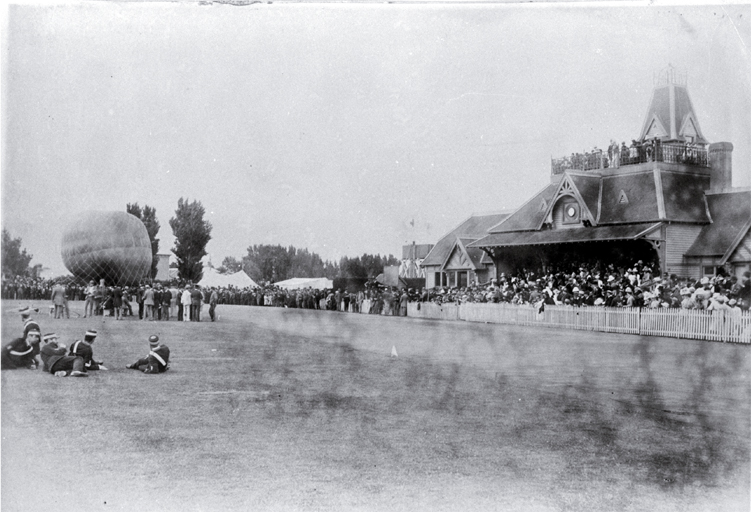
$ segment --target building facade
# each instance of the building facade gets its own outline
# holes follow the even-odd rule
[[[487,282],[496,276],[496,268],[494,263],[487,253],[480,249],[469,247],[469,244],[483,238],[491,227],[495,226],[507,217],[507,213],[493,213],[472,215],[447,234],[442,237],[432,248],[421,263],[421,267],[424,271],[427,289],[439,286],[462,287],[474,284]]]
[[[637,261],[651,263],[663,273],[695,278],[722,273],[740,275],[751,268],[751,190],[732,188],[732,144],[728,142],[709,143],[702,133],[684,81],[671,70],[665,70],[655,88],[639,138],[628,145],[615,143],[607,150],[551,160],[551,182],[509,216],[488,229],[483,237],[462,245],[463,249],[484,251],[498,273],[531,266],[554,270],[556,265],[583,260],[608,261],[628,266]]]

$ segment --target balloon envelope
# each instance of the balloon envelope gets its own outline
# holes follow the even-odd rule
[[[126,285],[138,283],[151,270],[152,258],[151,243],[145,227],[141,220],[129,213],[117,211],[88,211],[77,215],[64,231],[62,239],[62,256],[64,264],[73,275],[88,280],[104,279],[107,285],[115,284]]]

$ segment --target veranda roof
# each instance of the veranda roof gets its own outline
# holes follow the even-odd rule
[[[634,224],[577,228],[571,229],[566,229],[535,231],[511,232],[491,234],[470,244],[469,247],[505,247],[533,245],[620,240],[633,240],[643,237],[657,229],[662,223],[638,223]]]

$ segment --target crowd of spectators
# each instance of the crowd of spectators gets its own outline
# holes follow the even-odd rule
[[[708,165],[707,154],[703,146],[692,142],[663,144],[659,138],[655,138],[642,141],[632,140],[630,146],[624,141],[619,144],[612,139],[606,151],[596,147],[591,150],[580,153],[573,153],[569,156],[553,160],[554,173],[558,174],[568,169],[586,171],[607,168],[618,168],[624,165],[629,165],[654,161],[699,165],[704,166]]]
[[[521,304],[538,304],[584,306],[670,308],[697,309],[729,309],[748,310],[751,299],[751,273],[746,272],[742,278],[719,275],[694,280],[673,275],[660,276],[651,266],[640,261],[630,267],[620,270],[611,265],[600,271],[592,265],[582,265],[575,269],[547,273],[524,271],[512,276],[503,274],[498,279],[486,284],[459,288],[436,288],[429,291],[428,301],[439,303],[487,302]]]
[[[1,295],[2,299],[11,300],[51,300],[52,292],[55,285],[55,281],[41,278],[33,278],[21,276],[14,276],[2,281]],[[75,283],[70,283],[66,285],[66,294],[70,300],[82,300],[84,295],[85,286]]]
[[[458,288],[438,287],[431,289],[401,289],[384,286],[370,280],[362,290],[323,289],[306,288],[289,290],[270,284],[255,287],[237,288],[232,286],[202,288],[187,282],[147,283],[131,287],[108,286],[92,282],[87,285],[75,283],[63,284],[41,279],[19,278],[8,279],[2,282],[2,298],[14,300],[54,300],[53,290],[64,290],[64,316],[70,316],[67,300],[85,300],[84,316],[105,315],[117,318],[135,317],[146,320],[183,320],[200,321],[204,306],[209,305],[209,317],[214,321],[217,305],[238,305],[295,308],[386,315],[407,316],[407,302],[460,303],[502,303],[543,305],[666,308],[748,310],[751,303],[751,273],[746,272],[742,278],[719,275],[695,280],[669,275],[660,276],[652,264],[639,261],[627,268],[589,264],[549,272],[533,271],[520,271],[512,275],[503,274],[487,283]]]

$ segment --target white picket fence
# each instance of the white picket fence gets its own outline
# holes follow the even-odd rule
[[[554,306],[547,305],[541,313],[534,306],[499,303],[469,303],[458,305],[451,303],[440,305],[432,303],[419,303],[413,302],[408,304],[408,316],[419,318],[505,324],[526,325],[568,329],[659,336],[740,343],[751,343],[751,312],[708,311],[702,310],[588,307]]]

